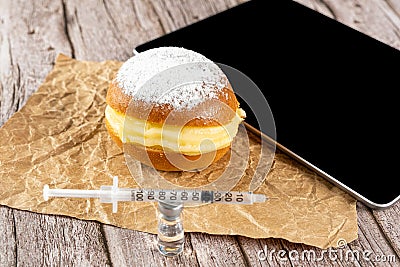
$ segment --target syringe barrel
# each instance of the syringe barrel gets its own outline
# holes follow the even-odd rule
[[[116,190],[115,194],[113,194],[113,187],[111,186],[101,186],[100,188],[101,194],[99,195],[101,204],[102,203],[109,203],[123,201],[135,201],[132,198],[131,194],[134,192],[140,191],[140,189],[136,189],[120,188]]]
[[[254,201],[252,192],[231,191],[225,191],[221,192],[217,191],[213,191],[213,203],[235,204],[253,204]]]
[[[150,201],[160,201],[174,203],[213,203],[236,204],[252,204],[254,201],[252,192],[222,191],[193,190],[169,190],[147,189],[131,189],[131,201],[143,202]]]
[[[264,195],[258,194],[254,194],[251,192],[225,191],[192,190],[174,190],[152,189],[119,188],[115,186],[101,186],[99,190],[86,190],[64,189],[51,189],[46,185],[43,190],[44,199],[46,200],[50,197],[92,198],[100,198],[100,203],[113,203],[115,211],[116,205],[119,201],[150,202],[156,201],[170,203],[190,203],[194,204],[209,203],[234,204],[252,204],[255,202],[263,202],[267,199]]]

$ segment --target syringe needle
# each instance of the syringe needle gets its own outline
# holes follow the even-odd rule
[[[268,198],[263,194],[253,194],[253,198],[252,196],[253,203],[261,203],[265,202]]]

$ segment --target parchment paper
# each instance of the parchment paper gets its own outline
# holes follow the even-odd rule
[[[47,202],[43,201],[42,192],[43,186],[48,183],[51,188],[97,189],[102,185],[112,185],[111,175],[119,175],[120,187],[137,187],[126,165],[122,150],[111,141],[104,125],[105,97],[109,82],[122,63],[114,61],[96,62],[87,62],[75,60],[59,54],[54,68],[40,87],[31,97],[23,108],[8,120],[0,130],[0,204],[19,209],[48,214],[60,214],[87,220],[94,220],[104,223],[141,231],[156,233],[156,203],[120,203],[118,213],[112,214],[110,204],[102,204],[97,200],[52,198]],[[212,234],[240,235],[255,238],[274,237],[325,248],[337,245],[338,240],[343,239],[350,242],[357,238],[357,225],[356,200],[277,150],[272,168],[257,192],[265,194],[273,199],[265,203],[250,205],[222,205],[214,204],[183,209],[184,227],[187,232],[204,232]],[[250,160],[246,174],[251,175],[260,145],[255,138],[250,138]],[[201,175],[209,175],[212,179],[213,171]],[[199,174],[189,173],[186,178],[194,176]]]

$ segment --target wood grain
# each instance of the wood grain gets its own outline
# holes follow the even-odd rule
[[[375,38],[398,49],[400,48],[400,2],[396,0],[377,0],[379,1],[369,0],[365,1],[361,0],[342,1],[336,0],[322,0],[318,1],[314,0],[298,0],[295,2],[298,2],[316,10],[321,13],[337,20],[349,26]]]
[[[400,225],[399,221],[400,213],[400,202],[398,202],[388,209],[382,210],[373,210],[372,213],[375,219],[392,246],[398,257],[400,257]]]
[[[22,266],[47,266],[56,264],[62,266],[68,265],[79,266],[110,266],[111,264],[101,231],[99,223],[87,221],[82,221],[61,216],[52,216],[16,210],[13,211],[14,225],[14,233],[16,242],[15,246],[16,262]]]
[[[197,260],[201,266],[246,266],[247,264],[246,260],[242,254],[240,245],[237,242],[234,236],[218,235],[210,235],[202,233],[190,233],[191,241],[193,248],[196,252]]]
[[[156,246],[157,244],[157,236],[152,234],[129,230],[107,225],[103,225],[102,228],[105,234],[106,240],[110,254],[111,260],[114,266],[145,266],[149,265],[160,266],[199,266],[196,257],[196,253],[193,249],[191,242],[190,235],[186,234],[185,239],[184,252],[180,255],[173,258],[162,256],[158,251]]]
[[[61,1],[43,1],[39,7],[37,1],[5,1],[1,0],[0,5],[0,89],[0,126],[15,112],[23,106],[29,96],[36,90],[53,66],[55,57],[60,52],[71,55],[71,49],[69,45],[67,36],[64,31],[65,23],[63,16]]]
[[[396,253],[390,241],[386,239],[384,234],[381,228],[377,225],[374,217],[370,209],[366,207],[360,203],[357,204],[359,231],[359,239],[351,243],[350,246],[351,249],[369,253],[370,251],[370,255],[365,258],[360,256],[360,262],[361,266],[398,266],[399,261],[399,257]],[[395,258],[394,262],[380,262],[376,259],[384,255],[387,256],[392,256]]]
[[[27,265],[131,266],[136,265],[175,266],[181,265],[200,266],[248,266],[295,266],[396,266],[400,261],[400,227],[398,221],[400,217],[400,202],[385,210],[372,210],[359,203],[358,207],[359,239],[346,247],[342,251],[357,250],[362,251],[371,250],[373,255],[394,255],[396,262],[388,263],[371,262],[363,259],[350,262],[343,259],[331,260],[325,258],[320,262],[308,260],[301,261],[291,260],[282,261],[278,255],[260,261],[256,254],[266,247],[270,250],[296,251],[301,252],[312,248],[278,239],[256,239],[228,236],[214,236],[198,233],[186,234],[185,252],[177,258],[164,258],[155,251],[155,235],[59,216],[49,216],[0,207],[0,266]],[[132,50],[136,45],[236,5],[245,1],[227,0],[185,0],[83,1],[74,0],[68,1],[24,1],[0,0],[0,127],[14,113],[22,107],[27,99],[37,88],[52,67],[56,54],[62,53],[84,60],[101,60],[110,59],[125,60],[132,55]],[[296,0],[303,4],[392,46],[400,50],[400,1],[394,0]],[[316,250],[317,256],[322,254],[322,250]]]
[[[11,208],[0,206],[0,266],[8,266],[15,265],[17,258],[16,235],[13,210]]]

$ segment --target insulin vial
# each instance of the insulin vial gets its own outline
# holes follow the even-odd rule
[[[182,223],[180,216],[183,208],[183,203],[165,203],[160,201],[158,204],[159,213],[158,222],[158,248],[161,254],[165,256],[175,256],[179,254],[183,251],[184,241],[184,231]]]

